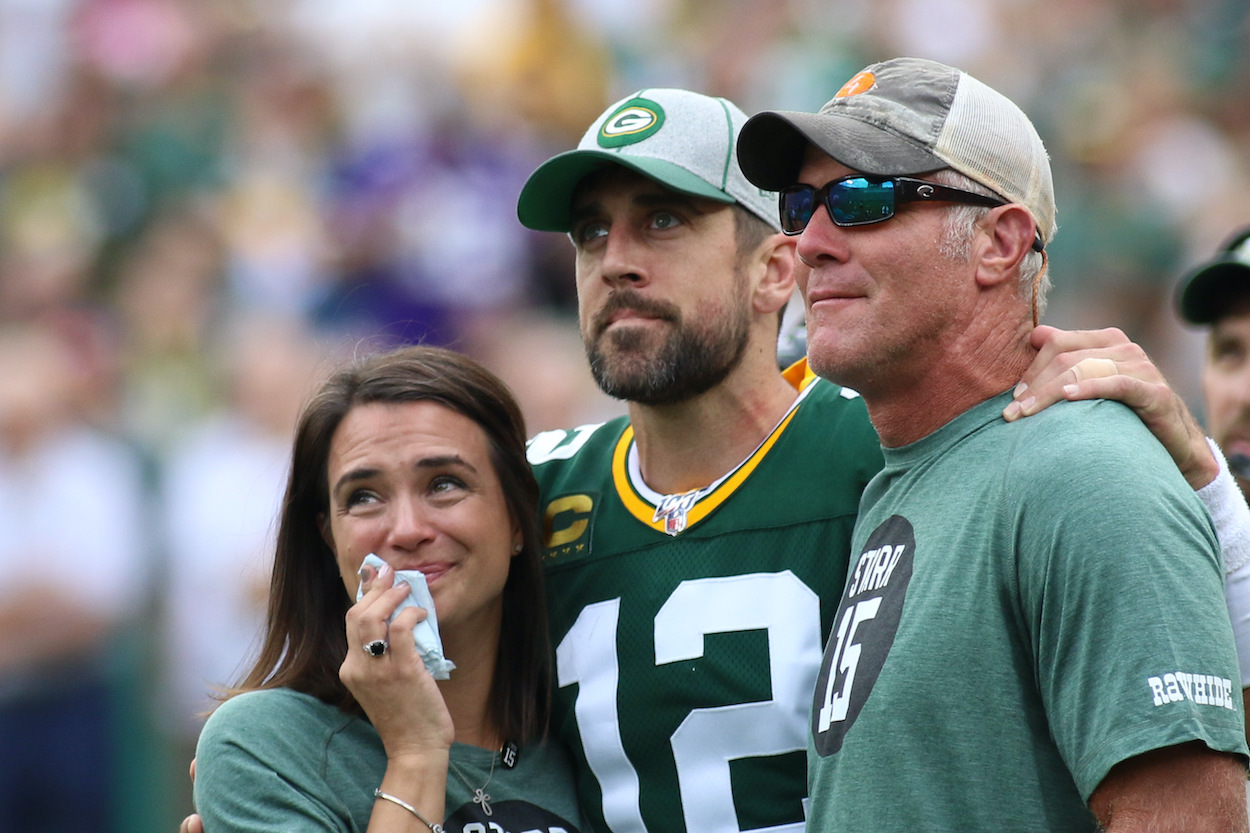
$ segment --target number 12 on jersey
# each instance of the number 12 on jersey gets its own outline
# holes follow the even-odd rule
[[[730,762],[748,757],[781,755],[805,749],[808,713],[822,652],[819,598],[796,575],[788,571],[697,579],[680,583],[654,616],[655,666],[704,658],[704,637],[711,634],[750,631],[766,631],[772,698],[710,707],[692,707],[668,740],[676,767],[686,831],[736,833],[742,829],[735,810]],[[617,647],[622,597],[587,605],[556,648],[558,686],[579,685],[574,710],[588,764],[602,788],[604,818],[614,833],[643,833],[645,829],[639,797],[650,773],[644,761],[641,770],[628,757],[623,739],[639,727],[621,726],[618,699],[621,670]],[[757,829],[775,833],[802,833],[803,822]]]

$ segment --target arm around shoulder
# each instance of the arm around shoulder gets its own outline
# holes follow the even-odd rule
[[[1212,750],[1199,740],[1147,752],[1116,764],[1090,797],[1090,807],[1102,828],[1109,833],[1245,833],[1249,829],[1245,791],[1246,767],[1244,760],[1236,755]]]
[[[1222,552],[1225,574],[1231,578],[1236,573],[1250,573],[1250,507],[1234,481],[1222,452],[1213,440],[1206,440],[1218,466],[1218,472],[1215,478],[1196,492],[1206,508],[1212,520]]]
[[[1230,473],[1221,451],[1213,441],[1208,440],[1212,453],[1216,457],[1220,470],[1217,478],[1197,492],[1213,522],[1222,553],[1225,576],[1225,594],[1238,654],[1242,686],[1250,686],[1250,509]],[[1249,688],[1243,696],[1250,696]]]

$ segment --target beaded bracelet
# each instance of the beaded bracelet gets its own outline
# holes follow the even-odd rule
[[[427,820],[418,812],[416,808],[403,800],[393,795],[384,792],[379,788],[374,790],[374,796],[393,803],[401,807],[409,812],[413,815],[434,833],[444,833],[444,829],[442,825],[437,823],[432,823]]]

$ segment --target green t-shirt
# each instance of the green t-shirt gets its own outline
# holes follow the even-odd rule
[[[1112,402],[1061,403],[1026,420],[1006,424],[1000,417],[1010,393],[975,407],[919,442],[885,452],[886,467],[865,492],[854,540],[855,556],[816,684],[809,751],[812,830],[949,833],[1094,830],[1095,822],[1085,803],[1113,765],[1146,751],[1197,739],[1218,750],[1246,754],[1231,627],[1224,602],[1220,555],[1209,517],[1162,448],[1130,410]]]
[[[250,692],[227,700],[209,717],[197,743],[194,797],[208,833],[289,833],[337,831],[361,833],[367,826],[386,767],[386,755],[378,734],[368,722],[289,688]],[[550,833],[588,831],[577,810],[572,777],[566,753],[557,745],[521,747],[511,770],[497,761],[491,774],[492,752],[454,743],[450,758],[475,788],[485,783],[493,815],[488,817],[472,799],[474,794],[453,771],[447,776],[446,833],[466,833],[496,829]]]
[[[757,452],[721,481],[695,493],[672,497],[651,493],[639,475],[628,421],[536,436],[529,447],[543,496],[548,604],[558,680],[552,729],[578,757],[579,799],[596,829],[658,833],[732,833],[764,827],[775,833],[802,832],[806,789],[805,744],[808,708],[826,634],[842,590],[855,514],[862,490],[881,465],[879,444],[858,396],[817,380]]]

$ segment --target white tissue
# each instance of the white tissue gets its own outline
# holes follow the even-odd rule
[[[396,570],[395,582],[406,581],[410,589],[409,596],[400,603],[388,621],[392,621],[403,609],[414,606],[424,608],[428,613],[427,618],[415,625],[414,634],[417,650],[430,674],[437,680],[447,680],[451,670],[455,669],[455,664],[444,657],[434,604],[424,574],[415,570]],[[364,560],[363,564],[373,567],[376,572],[384,565],[384,561],[371,552]],[[357,602],[363,595],[363,582],[357,593]]]

